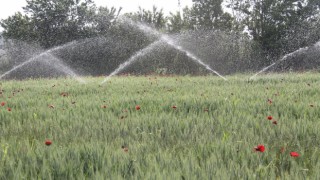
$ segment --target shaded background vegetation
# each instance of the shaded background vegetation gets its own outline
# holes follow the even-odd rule
[[[320,3],[316,0],[207,0],[193,0],[193,7],[186,7],[180,12],[175,12],[165,15],[162,10],[155,7],[151,10],[147,10],[140,8],[136,12],[128,13],[121,13],[121,9],[106,7],[97,7],[92,0],[27,0],[27,5],[23,8],[25,13],[18,12],[6,19],[1,20],[1,25],[4,29],[2,35],[6,43],[1,47],[7,51],[0,58],[0,72],[4,72],[26,60],[36,54],[48,49],[73,41],[80,42],[73,46],[53,53],[79,73],[87,75],[103,75],[108,74],[138,51],[144,48],[159,38],[151,35],[145,34],[133,25],[123,20],[124,18],[143,23],[171,36],[182,46],[199,57],[216,70],[224,74],[255,71],[279,59],[284,55],[302,47],[311,46],[320,39]],[[164,44],[145,56],[127,69],[124,73],[144,74],[148,73],[175,74],[205,74],[209,72],[189,59],[185,54]],[[317,69],[319,65],[319,47],[314,47],[307,52],[294,58],[290,63],[282,63],[274,69],[278,70],[304,70]],[[20,73],[27,71],[29,67],[25,67]]]

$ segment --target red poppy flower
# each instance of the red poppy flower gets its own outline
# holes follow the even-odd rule
[[[268,116],[267,118],[268,120],[272,120],[274,118],[272,116]]]
[[[1,106],[5,106],[6,103],[5,102],[1,102]]]
[[[264,152],[265,150],[265,146],[261,145],[259,145],[253,149],[257,150],[255,151]]]
[[[277,125],[277,121],[274,120],[272,123],[275,125]]]
[[[50,146],[52,143],[52,141],[47,139],[45,142],[45,145]]]
[[[8,111],[11,111],[11,108],[7,108]]]
[[[174,105],[174,106],[171,107],[174,109],[176,109],[178,107]]]
[[[138,105],[136,105],[135,109],[138,110],[140,110],[142,108]]]
[[[290,152],[290,156],[295,157],[299,157],[299,153],[295,152]]]

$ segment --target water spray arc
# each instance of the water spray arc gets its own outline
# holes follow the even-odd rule
[[[203,66],[208,70],[219,76],[221,78],[225,80],[227,80],[226,78],[216,71],[211,68],[199,58],[197,57],[193,54],[186,50],[181,46],[177,45],[177,43],[171,38],[167,35],[165,35],[150,27],[140,23],[133,22],[132,20],[128,19],[122,19],[127,23],[129,23],[137,27],[143,32],[146,34],[156,35],[160,39],[154,43],[151,44],[147,47],[141,50],[134,55],[128,60],[124,63],[122,64],[114,71],[103,80],[101,84],[105,83],[106,81],[110,79],[110,77],[115,75],[121,71],[123,69],[131,64],[136,58],[145,54],[153,49],[157,43],[162,42],[160,41],[164,42],[177,50],[178,50],[184,53],[190,58],[194,61]]]
[[[203,66],[208,70],[219,76],[221,78],[227,81],[227,79],[219,73],[211,68],[210,66],[206,64],[202,61],[201,60],[201,59],[197,57],[193,54],[186,50],[182,47],[178,45],[175,44],[173,40],[169,37],[165,35],[162,35],[161,39],[171,46],[180,51],[186,53],[187,56],[192,59],[199,64]]]
[[[57,66],[61,69],[58,69],[70,75],[80,82],[82,83],[86,82],[83,79],[79,78],[79,76],[68,67],[65,65],[63,65],[62,61],[57,58],[51,54],[51,53],[59,50],[65,48],[75,45],[76,43],[77,42],[73,41],[72,42],[65,44],[61,46],[55,47],[39,54],[32,57],[15,67],[6,72],[1,75],[0,74],[0,79],[1,79],[11,73],[28,64],[36,61],[40,59],[39,58],[44,56],[48,56],[54,59],[58,64],[56,65],[53,66]],[[50,65],[49,62],[43,61]]]
[[[140,57],[141,57],[149,53],[157,46],[162,42],[160,41],[159,40],[152,43],[145,48],[139,51],[133,55],[133,56],[123,63],[119,65],[119,67],[106,77],[101,83],[102,84],[103,84],[108,81],[111,77],[117,74],[130,65],[136,60]]]
[[[203,66],[208,70],[219,76],[221,78],[225,80],[227,80],[226,78],[216,71],[211,68],[208,64],[204,63],[201,59],[185,49],[181,46],[177,45],[178,43],[175,42],[174,39],[171,38],[167,35],[165,35],[150,27],[146,25],[139,23],[134,22],[131,20],[125,20],[128,21],[132,24],[137,26],[140,30],[148,34],[153,34],[159,37],[160,37],[161,40],[165,42],[172,47],[182,52],[186,53],[186,55],[194,61]]]
[[[86,81],[80,77],[70,68],[65,64],[64,64],[62,60],[53,55],[49,53],[47,55],[51,58],[53,59],[51,60],[45,61],[41,61],[49,65],[54,67],[56,69],[68,75],[69,75],[80,83],[86,83]]]
[[[261,70],[249,78],[249,80],[252,80],[253,79],[258,75],[266,71],[272,67],[286,60],[290,57],[292,57],[300,53],[302,53],[306,51],[310,48],[313,47],[317,48],[320,47],[320,41],[319,41],[313,45],[314,46],[304,47],[299,49],[284,56],[279,60],[266,67],[265,67]]]

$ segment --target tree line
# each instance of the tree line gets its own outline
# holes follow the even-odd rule
[[[207,63],[216,67],[226,74],[248,70],[253,70],[268,64],[286,54],[302,47],[310,46],[320,40],[320,2],[316,0],[193,0],[193,6],[165,15],[162,9],[155,7],[151,10],[139,8],[136,12],[122,13],[122,8],[97,7],[92,0],[26,0],[27,4],[23,9],[25,13],[18,12],[6,19],[1,20],[0,24],[4,30],[1,35],[7,40],[23,42],[27,45],[36,44],[42,48],[47,49],[73,41],[84,41],[92,46],[79,45],[76,52],[70,53],[76,49],[64,49],[58,54],[62,59],[67,59],[67,63],[81,67],[79,71],[95,72],[93,74],[103,74],[115,68],[122,62],[131,56],[137,51],[145,47],[157,38],[150,36],[120,21],[125,17],[137,22],[145,23],[161,32],[170,34],[180,39],[184,39],[183,44],[190,49],[194,50],[194,43],[198,43],[198,47],[205,46],[196,50],[195,54],[201,56]],[[145,58],[132,67],[131,71],[138,73],[147,73],[164,70],[173,73],[182,71],[180,67],[187,73],[202,73],[204,69],[186,61],[187,55],[168,47],[161,47],[156,50],[153,56]],[[155,69],[145,68],[144,60],[155,62]],[[310,60],[315,63],[319,61]],[[208,49],[204,53],[203,49]]]

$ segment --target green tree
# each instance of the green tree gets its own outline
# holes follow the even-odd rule
[[[232,18],[230,14],[224,12],[222,6],[223,0],[193,0],[192,13],[190,14],[194,16],[192,18],[196,20],[194,25],[198,28],[203,29],[221,29],[226,30],[231,29],[232,25]]]
[[[9,38],[15,39],[19,39],[25,41],[32,41],[35,36],[34,31],[31,20],[28,16],[24,15],[23,15],[19,12],[18,12],[6,19],[1,21],[0,24],[4,29],[3,34],[2,34],[5,39],[11,39]]]
[[[117,20],[121,11],[121,7],[118,11],[117,9],[113,7],[109,9],[110,8],[104,7],[99,7],[98,10],[97,14],[94,16],[94,20],[93,21],[95,25],[94,29],[96,32],[96,33],[100,35],[108,33],[108,32],[112,26],[116,24],[116,20]]]
[[[26,14],[25,16],[20,13],[17,13],[7,19],[1,21],[1,25],[4,29],[4,37],[7,38],[22,40],[31,40],[39,43],[42,47],[47,48],[65,43],[74,40],[94,36],[95,32],[93,29],[95,24],[93,22],[96,11],[96,7],[91,0],[50,0],[27,0],[27,5],[23,8]]]
[[[242,27],[247,27],[253,39],[261,45],[265,55],[271,56],[273,58],[289,52],[292,50],[291,46],[288,40],[285,44],[284,38],[288,37],[288,32],[295,33],[295,32],[287,30],[293,29],[299,26],[308,24],[315,20],[317,16],[315,15],[319,14],[319,1],[313,0],[241,0],[232,0],[228,2],[230,7],[234,8],[233,9],[241,17],[240,21],[245,25]],[[301,44],[295,45],[296,46],[304,46]],[[295,34],[296,36],[299,34]]]
[[[168,28],[169,32],[177,33],[182,31],[185,30],[194,30],[196,26],[196,17],[193,9],[192,8],[184,7],[181,14],[180,10],[175,13],[170,13],[170,16],[168,16]]]
[[[30,17],[34,25],[35,30],[37,34],[39,43],[46,48],[57,45],[61,44],[77,39],[87,37],[91,35],[90,30],[90,19],[89,17],[95,13],[95,6],[91,0],[84,0],[83,2],[78,0],[75,1],[73,0],[27,0],[27,6],[23,8]]]
[[[149,24],[150,25],[157,29],[161,29],[165,28],[167,22],[162,9],[158,10],[159,9],[155,6],[154,5],[152,11],[144,9],[140,7],[139,8],[138,12],[126,14],[126,16],[136,21],[137,21]]]
[[[179,32],[183,29],[184,23],[183,19],[180,12],[179,11],[175,13],[170,13],[170,16],[168,18],[168,25],[169,31],[175,33]]]

